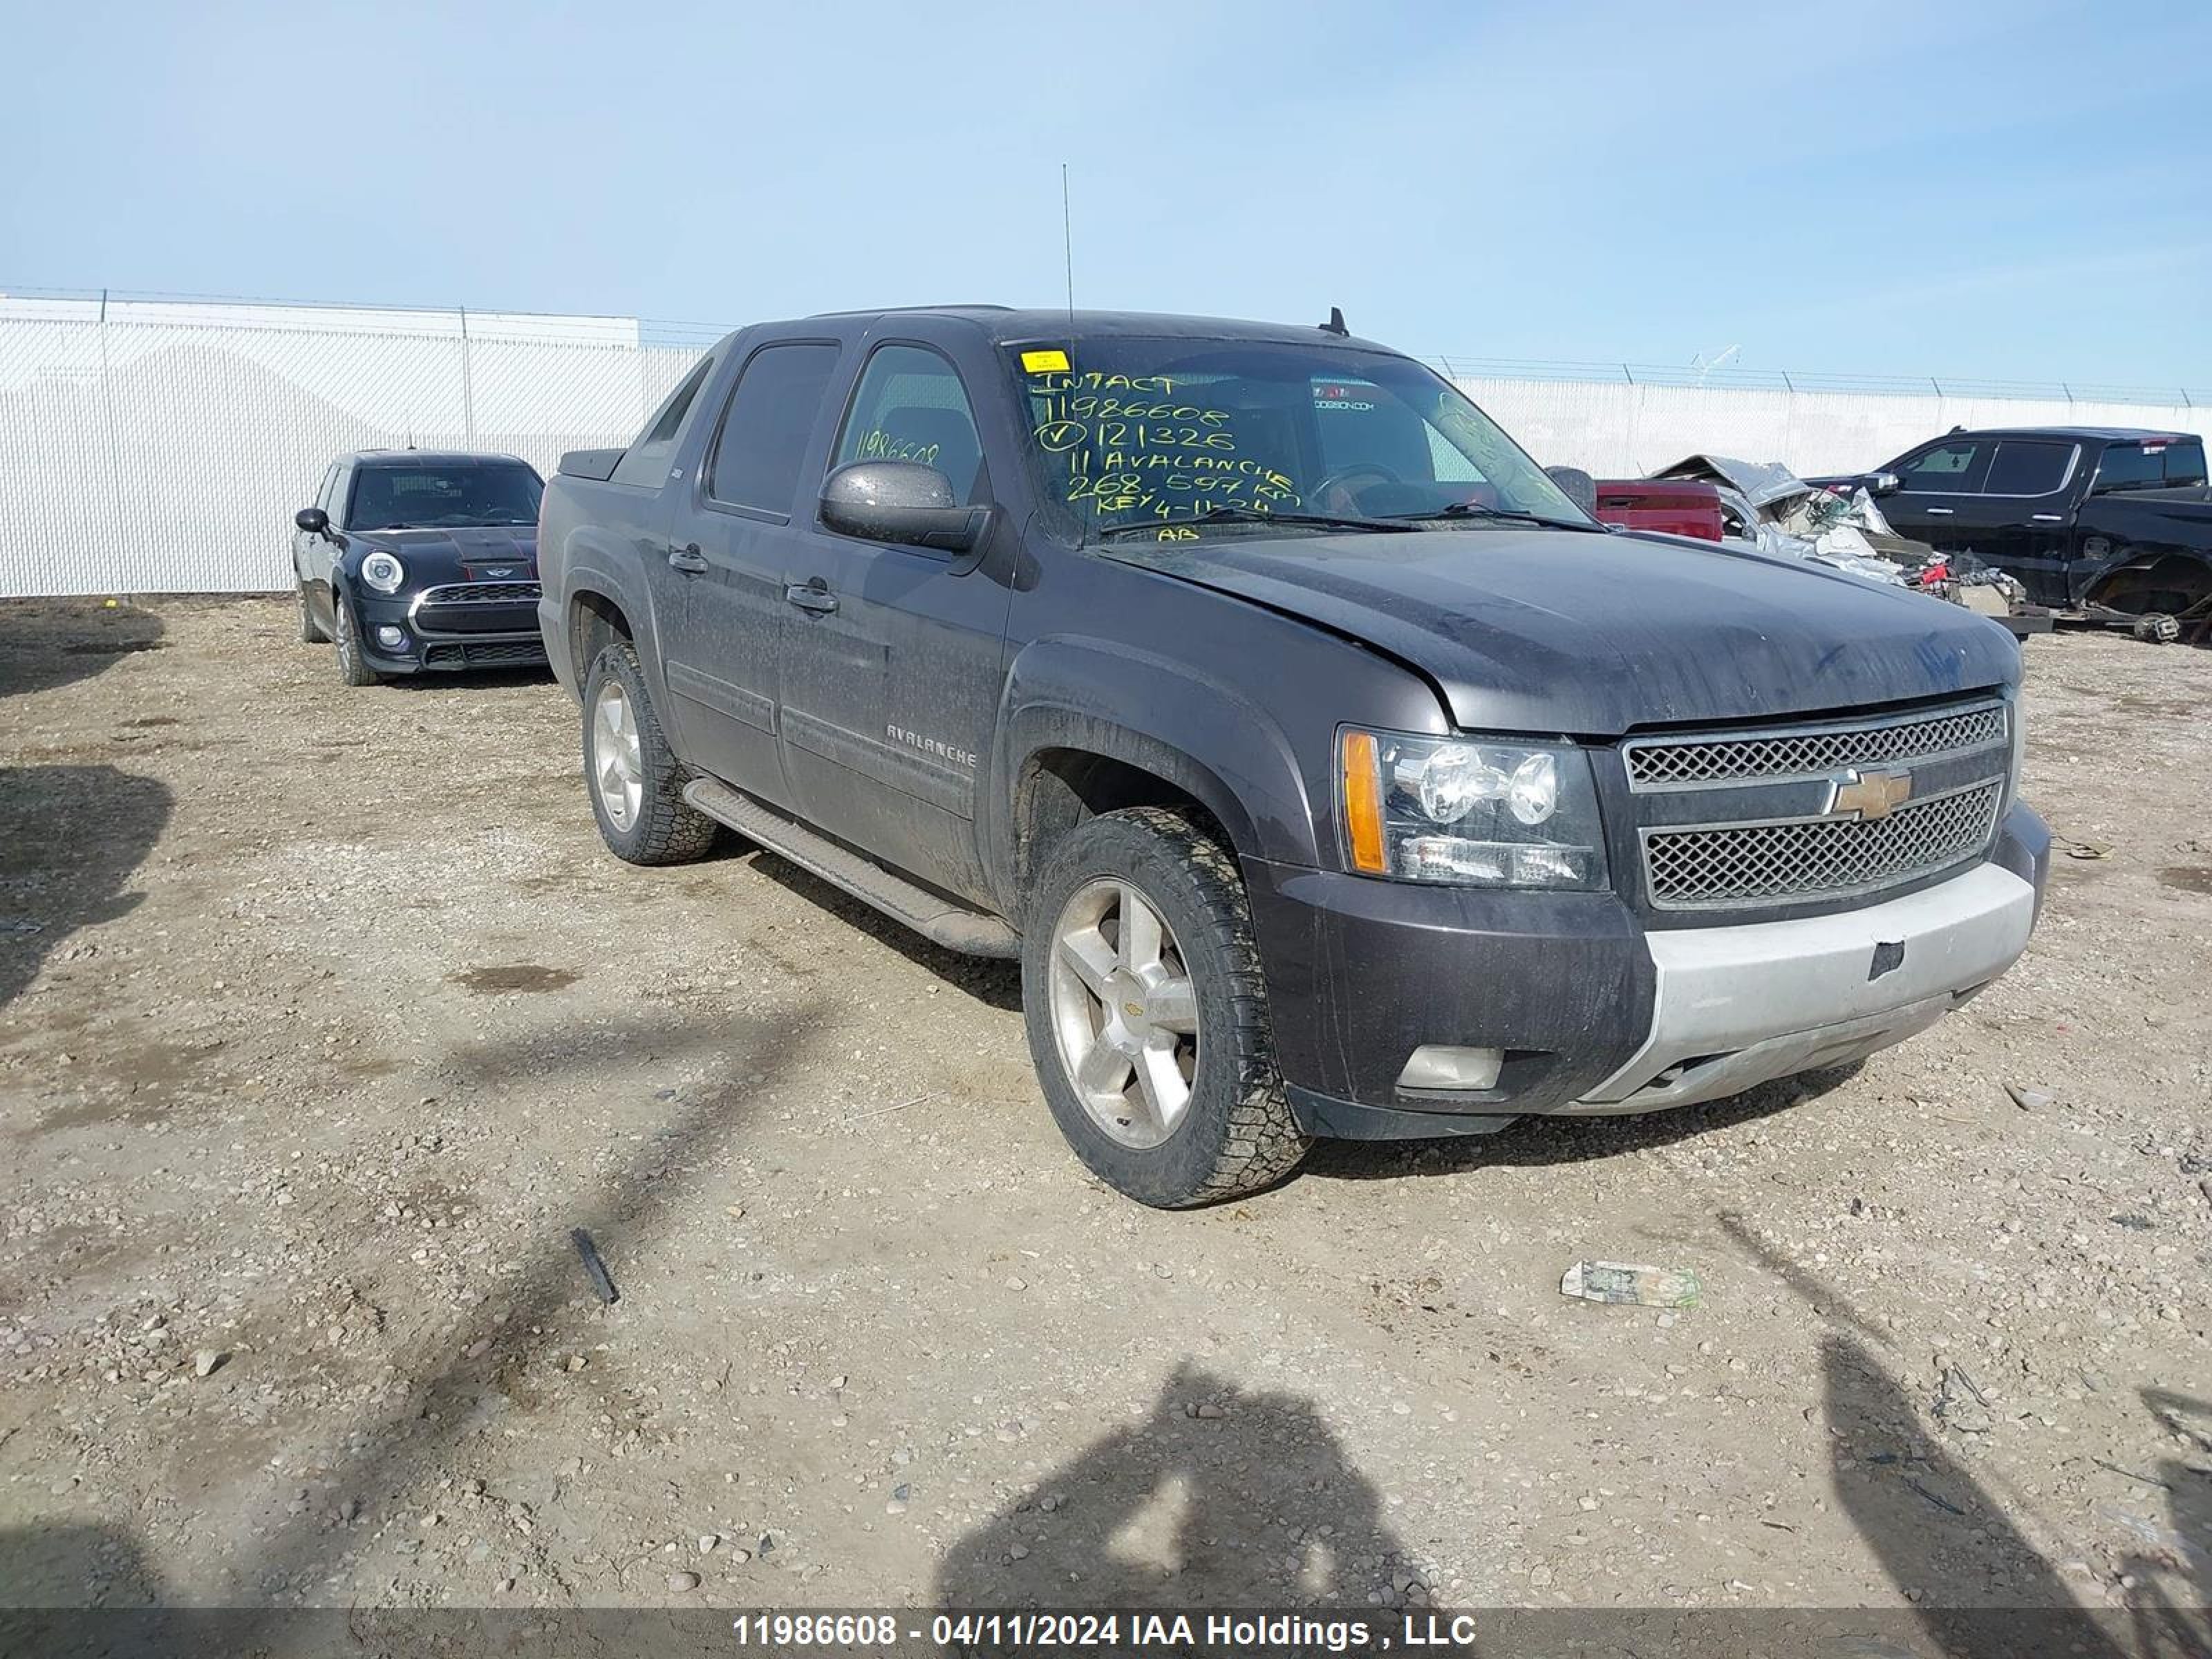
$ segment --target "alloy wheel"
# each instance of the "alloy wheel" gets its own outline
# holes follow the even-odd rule
[[[1060,1060],[1075,1093],[1096,1123],[1111,1139],[1134,1148],[1155,1147],[1171,1137],[1189,1108],[1199,1054],[1197,992],[1175,934],[1157,908],[1133,883],[1103,878],[1080,887],[1064,907],[1052,933],[1049,971],[1051,1017]]]
[[[637,819],[642,803],[644,769],[641,740],[635,711],[620,681],[610,679],[603,684],[594,701],[590,761],[593,787],[608,820],[619,831],[626,831]]]

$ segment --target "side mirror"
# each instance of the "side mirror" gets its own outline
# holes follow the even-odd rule
[[[949,478],[935,468],[912,461],[866,460],[849,463],[829,475],[820,501],[821,521],[833,531],[868,539],[915,546],[957,554],[971,550],[981,540],[992,511],[988,506],[963,507],[956,502]]]
[[[1871,495],[1881,496],[1894,494],[1900,489],[1900,480],[1896,473],[1889,471],[1882,471],[1871,475],[1867,486]]]
[[[295,516],[295,524],[299,530],[312,534],[321,534],[326,532],[328,526],[327,515],[324,509],[318,507],[309,507],[299,510]]]

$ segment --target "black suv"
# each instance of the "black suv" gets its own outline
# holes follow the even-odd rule
[[[1923,1029],[2002,974],[2027,945],[2047,864],[2048,834],[2016,797],[2021,653],[2005,629],[1952,605],[1753,549],[1608,532],[1456,390],[1420,363],[1341,332],[1205,319],[961,307],[817,317],[744,329],[716,346],[627,450],[572,453],[545,492],[539,622],[556,674],[579,696],[588,799],[610,848],[642,865],[697,859],[726,823],[957,950],[1021,957],[1030,1045],[1049,1107],[1080,1157],[1125,1194],[1172,1206],[1250,1191],[1292,1169],[1311,1137],[1487,1133],[1524,1113],[1630,1113],[1717,1097],[1803,1069],[1844,1065]]]
[[[546,660],[537,629],[537,517],[544,482],[526,463],[502,455],[373,449],[332,461],[314,503],[295,514],[292,556],[302,642],[335,641],[339,676],[347,685],[364,686],[391,676],[483,667],[541,665]]]

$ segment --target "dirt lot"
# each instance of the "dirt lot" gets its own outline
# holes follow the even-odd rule
[[[2212,653],[2079,635],[2032,641],[2029,798],[2097,859],[2062,858],[2030,957],[1961,1016],[1863,1066],[1649,1120],[1525,1124],[1486,1142],[1328,1152],[1281,1191],[1206,1213],[1153,1214],[1107,1194],[1064,1151],[1030,1079],[1012,970],[939,953],[770,857],[732,846],[702,866],[641,872],[600,850],[581,790],[572,708],[544,678],[346,691],[324,649],[293,644],[284,604],[0,606],[0,1598],[86,1602],[532,1604],[1384,1601],[1617,1607],[2203,1603],[2212,1590]],[[1563,1300],[1560,1272],[1583,1255],[1694,1267],[1706,1302],[1678,1316]],[[603,1309],[569,1242],[591,1231],[622,1291]]]

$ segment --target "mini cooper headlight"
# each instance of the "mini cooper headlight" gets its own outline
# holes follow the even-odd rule
[[[1589,890],[1605,885],[1606,868],[1593,776],[1587,755],[1575,745],[1432,738],[1345,728],[1340,736],[1339,802],[1347,864],[1358,872],[1413,880],[1482,886]]]
[[[404,567],[396,556],[388,551],[379,550],[371,552],[365,556],[360,567],[360,577],[369,586],[382,593],[390,594],[397,591],[404,579]]]

